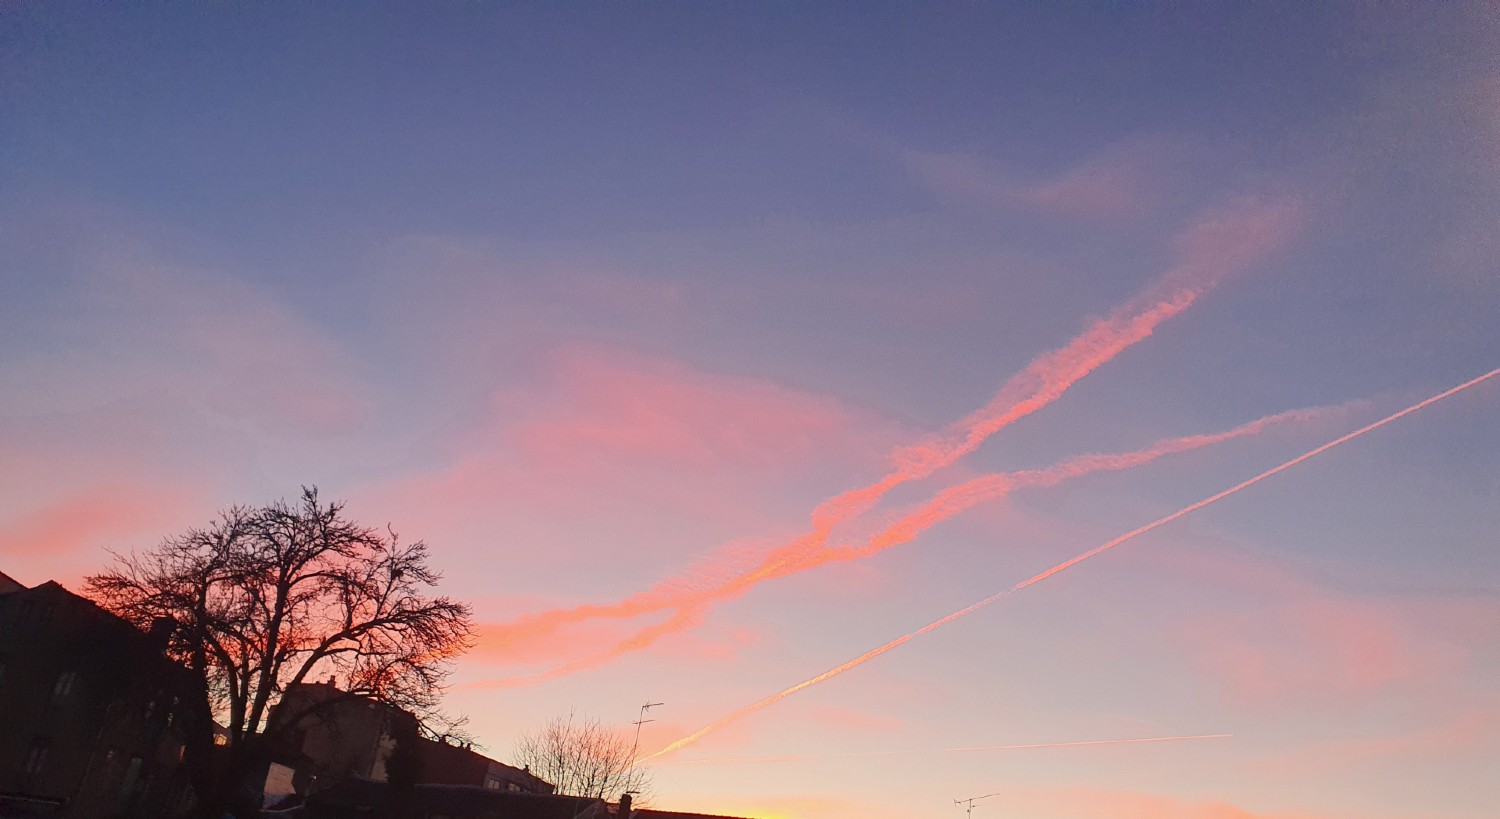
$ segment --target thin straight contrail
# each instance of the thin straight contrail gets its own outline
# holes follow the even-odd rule
[[[1225,277],[1249,267],[1284,244],[1299,218],[1300,204],[1290,200],[1267,202],[1248,197],[1199,220],[1175,239],[1176,263],[1148,289],[1090,325],[1066,345],[1038,356],[1005,384],[987,404],[941,434],[893,452],[896,467],[874,483],[840,493],[820,503],[811,514],[811,529],[765,554],[756,565],[744,569],[715,560],[615,602],[544,611],[483,629],[480,648],[494,651],[516,641],[547,636],[568,625],[594,619],[631,619],[666,610],[677,610],[672,629],[659,624],[644,627],[606,653],[565,664],[536,676],[549,678],[602,663],[645,646],[666,633],[686,628],[714,603],[735,599],[759,583],[795,572],[807,556],[823,548],[835,527],[872,509],[889,491],[910,481],[922,479],[973,451],[998,431],[1056,401],[1077,382],[1130,347],[1150,337],[1161,323],[1183,312]]]
[[[931,749],[903,750],[810,754],[663,761],[654,764],[661,765],[701,765],[766,763],[883,756],[952,753],[1013,750],[1048,749],[1095,746],[1142,744],[1232,738],[1232,733],[1116,739],[1039,743],[991,745]]]
[[[1287,411],[1248,422],[1230,430],[1160,440],[1142,449],[1117,453],[1095,453],[1074,457],[1049,467],[983,475],[946,488],[927,502],[910,510],[859,545],[826,546],[804,556],[797,565],[783,567],[781,571],[764,579],[784,576],[831,563],[858,560],[912,541],[927,529],[981,503],[995,501],[1018,489],[1056,486],[1068,480],[1102,472],[1121,471],[1149,464],[1159,459],[1240,438],[1257,435],[1273,425],[1314,420],[1344,408],[1340,407]],[[665,621],[642,629],[605,652],[568,662],[536,674],[475,682],[469,686],[496,688],[541,683],[594,667],[631,651],[642,649],[661,637],[699,624],[708,607],[703,602],[685,602]]]
[[[1377,429],[1500,374],[1497,368],[1337,438],[1261,473],[1172,513],[1130,531],[1001,591],[887,643],[827,671],[731,713],[643,758],[648,759],[672,753],[749,714],[762,709],[804,689],[846,672],[909,641],[981,609],[1007,596],[1037,583],[1139,536],[1203,508],[1347,442]]]

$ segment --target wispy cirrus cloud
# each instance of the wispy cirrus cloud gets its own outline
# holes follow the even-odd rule
[[[132,539],[153,536],[192,511],[196,493],[186,486],[143,485],[139,483],[105,484],[66,494],[54,501],[23,512],[8,520],[0,520],[0,556],[47,554],[56,557],[88,547],[118,546]]]
[[[859,407],[763,378],[710,371],[683,359],[641,353],[606,345],[578,343],[561,346],[541,357],[525,376],[496,387],[432,448],[441,455],[433,466],[412,469],[361,490],[356,497],[434,542],[486,541],[503,531],[511,570],[546,578],[526,592],[577,596],[584,586],[558,583],[563,566],[576,576],[630,576],[649,566],[680,561],[704,540],[731,541],[730,550],[755,551],[755,542],[733,540],[740,532],[780,528],[788,505],[806,486],[817,486],[874,465],[884,445],[900,436],[901,427]],[[583,651],[602,640],[619,641],[619,630],[582,627],[567,641],[517,639],[508,643],[522,661]]]
[[[1032,213],[1064,222],[1103,223],[1133,223],[1161,209],[1169,200],[1168,192],[1191,165],[1201,161],[1202,150],[1183,139],[1158,135],[1137,137],[1109,145],[1079,159],[1047,176],[972,152],[903,150],[899,158],[913,180],[939,198],[957,204]]]
[[[1461,640],[1438,638],[1448,628],[1500,631],[1500,608],[1447,603],[1439,604],[1399,601],[1380,602],[1303,594],[1300,599],[1281,600],[1259,611],[1204,617],[1187,630],[1196,665],[1207,679],[1215,681],[1228,700],[1242,707],[1277,710],[1297,704],[1350,708],[1399,690],[1423,690],[1433,683],[1462,675],[1473,653]]]
[[[27,294],[30,308],[13,317],[27,334],[0,362],[0,388],[6,395],[0,425],[0,546],[14,557],[39,549],[52,549],[54,572],[66,573],[96,569],[106,558],[101,549],[135,549],[211,516],[216,508],[246,500],[245,489],[260,493],[267,474],[279,494],[313,478],[304,468],[284,484],[291,462],[308,463],[307,443],[348,443],[367,424],[370,402],[360,358],[327,329],[267,289],[230,274],[173,260],[138,222],[99,208],[27,214],[44,263],[57,271],[46,290]]]
[[[1174,554],[1162,570],[1187,575],[1193,584],[1212,589],[1220,601],[1236,601],[1174,626],[1175,637],[1200,675],[1232,707],[1266,715],[1317,711],[1322,713],[1354,711],[1391,697],[1417,697],[1434,705],[1460,705],[1463,698],[1452,685],[1467,678],[1483,647],[1500,635],[1500,606],[1477,593],[1428,594],[1417,591],[1364,594],[1319,583],[1293,567],[1264,555],[1251,556],[1222,550],[1198,550]]]
[[[1325,778],[1337,772],[1353,772],[1357,775],[1369,771],[1373,765],[1388,764],[1411,766],[1418,763],[1440,766],[1455,761],[1500,754],[1500,711],[1491,704],[1482,704],[1445,719],[1408,728],[1365,731],[1358,735],[1309,742],[1293,750],[1267,755],[1255,761],[1257,767],[1277,775],[1304,778]]]
[[[821,555],[834,530],[874,508],[891,489],[928,477],[976,450],[995,433],[1053,403],[1082,379],[1130,347],[1150,337],[1161,323],[1183,312],[1224,277],[1240,271],[1283,246],[1296,233],[1301,209],[1295,201],[1241,199],[1207,212],[1179,234],[1171,244],[1176,263],[1141,294],[1090,324],[1062,348],[1039,355],[1021,372],[1004,383],[988,403],[942,432],[892,450],[892,469],[876,481],[827,498],[811,512],[808,530],[747,563],[742,553],[712,554],[686,573],[660,581],[647,590],[614,602],[551,610],[490,626],[480,644],[502,651],[509,640],[533,640],[577,623],[593,620],[629,620],[670,610],[666,620],[643,626],[605,654],[575,659],[526,680],[548,679],[592,667],[653,644],[659,637],[697,625],[714,604],[741,596],[757,584],[829,562]]]
[[[1348,815],[1247,808],[1228,799],[1216,799],[1079,785],[1070,787],[1038,788],[1011,787],[998,791],[987,805],[991,809],[1014,812],[1043,819],[1355,819]]]
[[[152,354],[169,386],[180,399],[197,403],[211,413],[270,435],[319,438],[356,432],[367,420],[368,411],[357,359],[340,343],[289,306],[226,274],[173,267],[147,259],[123,264],[103,259],[86,296],[92,307],[110,315],[101,321],[101,342],[114,343],[125,340]]]

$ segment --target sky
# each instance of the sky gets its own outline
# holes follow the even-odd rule
[[[936,817],[972,815],[1052,819],[1480,819],[1500,800],[1500,380],[1482,380],[1144,533],[1125,535],[1500,366],[1500,12],[1486,4],[984,4],[585,2],[410,4],[0,4],[0,569],[31,586],[53,578],[75,589],[115,551],[147,548],[235,503],[264,504],[314,484],[356,518],[429,543],[446,593],[472,602],[481,630],[447,697],[492,755],[506,760],[517,734],[572,711],[625,728],[655,701],[641,735],[660,807],[781,819]],[[1000,599],[885,650],[867,653],[1010,588]],[[1047,569],[1120,540],[1060,572]]]

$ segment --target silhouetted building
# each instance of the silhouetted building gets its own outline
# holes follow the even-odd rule
[[[392,807],[395,802],[390,783],[362,780],[348,780],[309,796],[302,812],[304,819],[447,819],[606,819],[606,805],[600,800],[562,796],[514,793],[474,786],[420,784],[414,787],[409,806],[404,816]]]
[[[164,621],[150,636],[52,581],[30,589],[0,573],[0,815],[38,815],[50,805],[74,819],[101,817],[172,817],[188,807],[192,799],[183,761],[185,732],[197,688],[189,671],[162,655],[171,624]]]
[[[656,810],[647,808],[629,811],[629,819],[741,819],[738,817],[724,816],[713,814],[690,813]]]
[[[309,796],[305,804],[292,815],[303,819],[736,819],[732,817],[631,808],[628,794],[618,804],[591,798],[554,795],[509,793],[481,787],[425,784],[415,786],[406,816],[398,816],[393,808],[392,787],[388,783],[351,779]]]
[[[307,796],[353,779],[379,783],[401,778],[394,769],[393,756],[403,741],[411,746],[405,780],[414,784],[464,786],[509,793],[552,794],[554,787],[531,773],[493,760],[464,745],[451,744],[419,737],[416,717],[402,709],[340,690],[331,682],[291,686],[271,712],[267,732],[281,735],[275,742],[274,761],[268,771],[265,791],[267,804],[283,803],[292,794]]]
[[[416,737],[417,723],[415,717],[402,709],[342,691],[331,682],[290,686],[270,712],[266,733],[275,737],[276,755],[281,765],[295,770],[295,790],[304,793],[322,783],[327,784],[350,777],[380,781],[387,779],[386,764],[400,736]]]
[[[511,793],[552,794],[556,787],[529,772],[497,761],[476,752],[464,745],[455,745],[423,738],[417,740],[418,760],[416,775],[418,782],[423,784],[475,786]]]

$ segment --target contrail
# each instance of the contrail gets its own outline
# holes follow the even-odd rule
[[[1120,471],[1146,465],[1163,457],[1257,434],[1274,424],[1309,421],[1340,408],[1319,409],[1289,411],[1261,418],[1226,431],[1161,440],[1144,449],[1122,453],[1083,455],[1046,468],[985,475],[949,487],[914,511],[902,517],[859,547],[845,546],[823,550],[810,566],[865,557],[910,541],[928,528],[980,503],[996,500],[1016,489],[1055,486],[1069,480],[1101,472]]]
[[[1094,746],[1140,744],[1232,738],[1232,733],[1116,739],[977,746],[931,749],[878,751],[729,758],[719,758],[684,760],[657,761],[656,765],[702,765],[768,763],[844,758],[1012,750],[1047,749]]]
[[[1300,204],[1291,200],[1266,202],[1245,197],[1198,221],[1174,241],[1177,263],[1152,286],[1094,323],[1063,347],[1036,357],[1024,370],[1006,382],[987,405],[953,426],[948,433],[893,452],[896,468],[872,484],[843,492],[819,504],[811,514],[812,529],[766,554],[757,565],[744,570],[721,554],[677,577],[658,582],[646,590],[610,604],[592,604],[537,613],[483,629],[481,649],[500,650],[509,642],[546,636],[566,626],[592,619],[630,619],[669,609],[702,609],[713,603],[734,599],[760,582],[794,572],[806,556],[823,548],[833,529],[873,508],[887,492],[905,483],[924,478],[978,448],[989,436],[1058,399],[1075,383],[1128,348],[1151,336],[1160,323],[1185,311],[1223,278],[1250,266],[1285,243],[1300,215]],[[621,644],[639,647],[666,633],[659,624],[645,627]],[[597,658],[581,661],[586,667],[605,661]]]
[[[860,559],[911,541],[928,528],[981,503],[996,500],[1017,489],[1055,486],[1068,480],[1100,472],[1126,470],[1151,463],[1160,458],[1256,434],[1275,424],[1309,421],[1344,408],[1338,407],[1288,411],[1258,419],[1226,431],[1161,440],[1143,449],[1121,453],[1097,453],[1075,457],[1050,467],[980,476],[945,489],[929,501],[902,516],[859,546],[826,547],[807,554],[794,566],[786,565],[764,579],[780,577],[831,563]],[[506,687],[540,683],[598,666],[630,652],[647,647],[660,637],[698,625],[708,608],[705,601],[693,600],[681,603],[670,619],[644,628],[604,652],[564,663],[536,674],[495,679],[467,684],[471,687]]]
[[[650,759],[671,753],[696,741],[720,728],[809,687],[848,671],[909,641],[985,607],[1013,593],[1026,588],[1132,539],[1203,508],[1347,442],[1377,429],[1500,374],[1497,368],[1326,443],[1292,459],[1172,513],[1128,532],[1052,567],[1015,585],[880,646],[829,670],[725,716],[642,759]]]

